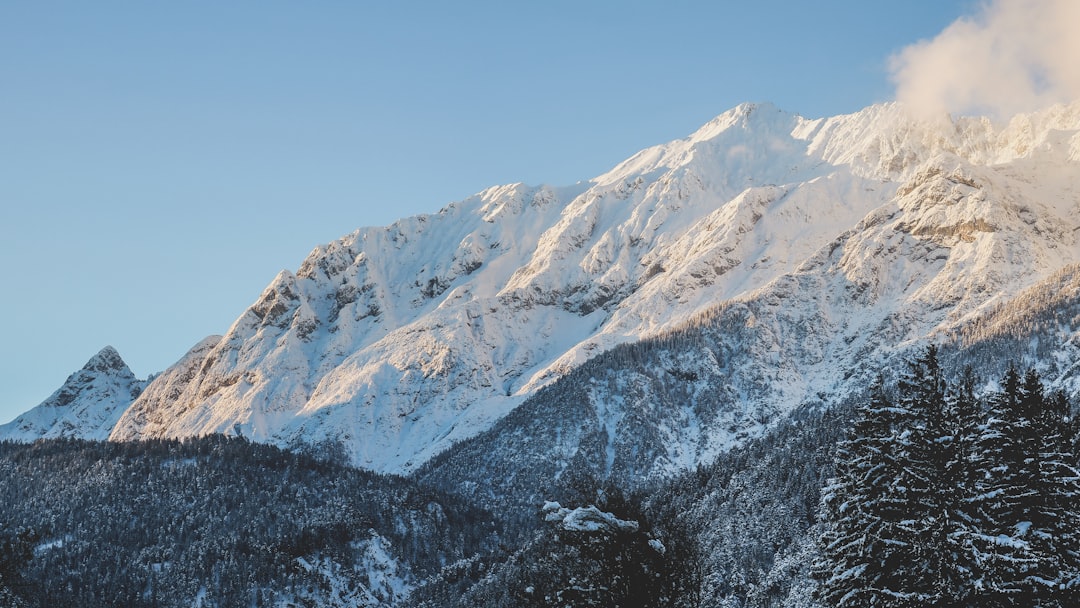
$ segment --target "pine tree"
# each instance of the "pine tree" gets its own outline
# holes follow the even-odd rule
[[[906,419],[907,413],[894,406],[886,396],[881,377],[872,388],[868,403],[858,408],[855,421],[848,438],[838,446],[836,475],[822,493],[822,507],[826,526],[820,542],[823,559],[814,568],[815,577],[822,581],[816,592],[816,599],[826,605],[840,608],[901,606],[919,599],[906,585],[904,572],[916,559],[914,548],[910,543],[900,540],[907,515],[905,489],[895,482],[902,475],[900,422]]]
[[[904,508],[907,515],[900,529],[900,538],[914,547],[916,558],[903,572],[905,588],[919,596],[924,606],[947,606],[962,605],[966,594],[963,589],[968,574],[964,559],[966,552],[962,544],[964,524],[961,487],[957,477],[963,477],[962,457],[958,451],[962,445],[956,440],[959,433],[958,410],[948,397],[949,389],[937,356],[937,349],[931,344],[922,355],[907,364],[907,368],[898,385],[900,410],[907,414],[907,432],[902,434],[903,466],[897,482],[906,489]]]
[[[1037,373],[1029,370],[1023,377],[1011,366],[984,410],[975,395],[975,377],[968,369],[955,389],[950,392],[933,347],[909,363],[899,382],[896,403],[890,403],[879,379],[867,404],[859,408],[853,430],[837,451],[836,476],[823,493],[822,561],[814,567],[820,583],[815,598],[827,606],[917,606],[1009,608],[1030,607],[1062,608],[1080,606],[1080,476],[1076,464],[1076,432],[1064,394],[1047,394]]]
[[[1077,606],[1080,600],[1076,584],[1080,569],[1080,485],[1071,446],[1073,442],[1072,431],[1069,419],[1069,404],[1063,393],[1045,394],[1040,383],[1037,387],[1038,401],[1031,414],[1035,466],[1032,472],[1037,476],[1034,480],[1036,499],[1032,501],[1030,519],[1033,525],[1029,535],[1038,566],[1033,575],[1037,577],[1047,600],[1043,605],[1058,606]]]
[[[1000,382],[1001,391],[990,398],[987,418],[979,435],[974,463],[979,480],[971,505],[976,518],[974,540],[976,558],[983,576],[977,583],[984,606],[1011,606],[1028,594],[1021,581],[1032,562],[1026,542],[1017,538],[1021,495],[1024,491],[1024,478],[1031,475],[1025,466],[1023,439],[1028,430],[1019,428],[1029,422],[1021,416],[1022,381],[1016,368],[1011,366]]]
[[[972,505],[979,483],[976,464],[976,455],[982,424],[982,406],[975,393],[977,381],[973,369],[966,367],[948,398],[948,416],[951,436],[949,456],[944,475],[943,484],[953,489],[950,495],[951,509],[949,543],[956,559],[950,568],[955,576],[952,605],[959,606],[978,605],[975,599],[978,593],[973,582],[983,577],[976,554],[980,519]]]
[[[1021,378],[1016,368],[1010,368],[1002,379],[1000,392],[991,399],[988,417],[979,440],[977,466],[981,477],[974,504],[978,519],[977,550],[983,568],[986,606],[1036,606],[1069,607],[1077,605],[1076,589],[1069,582],[1076,580],[1079,522],[1076,506],[1080,491],[1069,448],[1072,441],[1068,418],[1068,404],[1062,395],[1047,395],[1037,373],[1032,369]]]

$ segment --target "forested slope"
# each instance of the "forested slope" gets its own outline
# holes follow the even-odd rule
[[[463,500],[421,488],[407,480],[380,475],[238,439],[212,436],[180,442],[170,440],[123,443],[45,440],[30,444],[0,443],[0,538],[11,550],[0,571],[0,581],[30,606],[353,606],[386,605],[402,597],[419,580],[447,564],[485,549],[495,538],[491,516]]]

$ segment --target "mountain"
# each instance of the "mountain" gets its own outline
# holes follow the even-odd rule
[[[110,346],[106,346],[86,363],[82,369],[70,375],[61,387],[38,406],[21,415],[11,422],[0,426],[0,438],[18,441],[31,441],[41,438],[57,438],[61,437],[102,440],[107,438],[125,410],[141,393],[149,381],[137,379],[116,350]]]
[[[114,423],[110,440],[226,433],[286,446],[340,444],[355,464],[382,472],[413,472],[450,447],[488,432],[519,440],[552,437],[543,449],[515,448],[557,473],[581,454],[601,476],[663,476],[709,461],[800,406],[831,402],[862,385],[878,364],[914,345],[955,335],[1070,263],[1080,262],[1075,211],[1080,201],[1080,104],[1057,106],[998,125],[981,118],[914,120],[897,104],[884,104],[843,116],[809,120],[768,105],[743,105],[724,113],[685,139],[646,149],[593,180],[564,187],[496,186],[435,213],[362,230],[314,250],[295,272],[283,271],[222,337],[209,337],[149,384]]]

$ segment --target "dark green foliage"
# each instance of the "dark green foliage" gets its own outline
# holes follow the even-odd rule
[[[425,608],[476,607],[566,607],[607,606],[634,607],[674,606],[684,593],[685,575],[689,568],[689,539],[659,532],[650,526],[645,514],[631,501],[621,495],[600,495],[601,506],[576,510],[594,518],[596,529],[568,529],[555,506],[537,515],[541,526],[523,546],[492,565],[476,583],[462,590],[449,583],[450,575],[419,590],[413,599],[416,606]]]
[[[16,554],[6,553],[0,568],[17,571],[17,580],[5,571],[0,579],[31,606],[191,606],[199,596],[205,606],[249,606],[290,600],[305,605],[343,605],[393,599],[394,589],[370,579],[363,564],[375,542],[393,556],[404,578],[429,576],[447,563],[484,551],[494,538],[491,517],[458,499],[424,489],[411,482],[354,469],[238,439],[210,436],[186,441],[153,441],[123,444],[61,440],[40,441],[33,444],[0,444],[0,516],[8,530],[26,530],[25,535],[0,539],[8,548],[15,539],[27,539]],[[37,548],[28,554],[27,542]]]
[[[975,397],[973,373],[966,370],[953,390],[947,386],[934,347],[910,363],[898,384],[895,405],[891,405],[880,382],[867,404],[859,408],[855,426],[838,451],[836,477],[824,493],[823,514],[827,524],[819,540],[823,557],[815,571],[821,581],[815,595],[828,606],[1064,607],[1077,605],[1076,588],[1080,493],[1078,489],[1068,404],[1061,394],[1047,395],[1038,374],[1031,370],[1023,377],[1012,367],[1001,380],[1001,390],[981,404]]]
[[[822,581],[817,596],[827,606],[844,607],[893,605],[892,601],[915,601],[918,592],[905,587],[904,580],[915,575],[901,570],[915,566],[917,562],[911,531],[905,526],[909,511],[907,488],[896,481],[904,476],[903,447],[897,427],[911,416],[911,412],[893,405],[887,396],[880,378],[873,388],[868,403],[858,408],[852,431],[837,451],[836,479],[822,491],[823,516],[828,524],[822,535],[821,546],[823,561],[816,566],[815,573]]]
[[[891,481],[898,487],[902,508],[902,519],[897,538],[912,548],[909,559],[894,571],[891,577],[894,587],[910,593],[926,606],[945,606],[964,602],[957,595],[971,577],[963,557],[962,511],[965,497],[959,493],[956,476],[963,476],[957,437],[962,431],[953,415],[957,410],[939,362],[937,348],[930,345],[923,354],[907,364],[907,369],[900,379],[898,389],[898,403],[906,415],[893,424],[900,466],[897,477]]]
[[[11,531],[0,527],[0,606],[14,607],[23,605],[19,598],[27,593],[27,587],[23,573],[32,556],[32,550],[38,539],[36,534],[30,530],[24,529],[16,531]]]
[[[1061,395],[1046,394],[1038,374],[1030,370],[1023,378],[1011,367],[1001,382],[1001,391],[990,399],[988,416],[979,445],[977,460],[979,479],[972,502],[975,506],[979,534],[976,538],[976,555],[985,573],[985,594],[992,606],[1075,606],[1078,599],[1073,583],[1080,571],[1077,553],[1080,548],[1080,514],[1080,489],[1077,485],[1076,458],[1066,448],[1072,443],[1067,418],[1068,407]]]
[[[897,396],[890,399],[880,376],[866,403],[858,408],[852,429],[838,451],[836,476],[823,493],[823,516],[827,523],[820,539],[822,559],[814,570],[821,583],[815,595],[826,605],[840,607],[885,606],[944,606],[963,601],[957,595],[969,573],[963,564],[963,498],[959,489],[965,441],[959,441],[960,432],[955,422],[958,412],[970,409],[966,394],[951,399],[935,347],[931,347],[907,365],[898,382]]]

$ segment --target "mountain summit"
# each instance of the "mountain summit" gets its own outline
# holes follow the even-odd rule
[[[0,426],[0,438],[22,441],[32,441],[39,438],[70,437],[89,439],[106,439],[125,410],[141,393],[148,382],[136,378],[113,346],[106,346],[89,360],[82,369],[69,376],[62,386],[38,406],[7,424]]]
[[[363,229],[312,251],[296,272],[282,271],[223,336],[207,338],[139,393],[107,433],[111,440],[231,433],[288,446],[341,443],[355,464],[384,472],[409,472],[453,444],[482,432],[534,395],[591,359],[621,344],[665,337],[678,329],[720,323],[730,330],[707,352],[665,364],[694,391],[656,436],[665,461],[678,468],[700,462],[795,407],[844,390],[844,383],[896,349],[956,330],[1080,258],[1076,236],[1080,186],[1080,104],[1058,106],[999,125],[978,117],[934,122],[912,119],[897,103],[873,106],[854,114],[811,120],[766,105],[745,104],[724,113],[687,138],[643,150],[603,175],[571,187],[495,186],[433,214],[403,219],[387,227]],[[628,400],[649,401],[644,387],[628,384],[594,395],[593,418],[607,420],[611,447],[633,430],[623,408]],[[46,425],[25,428],[18,438],[55,433]],[[702,377],[723,385],[706,388]]]

